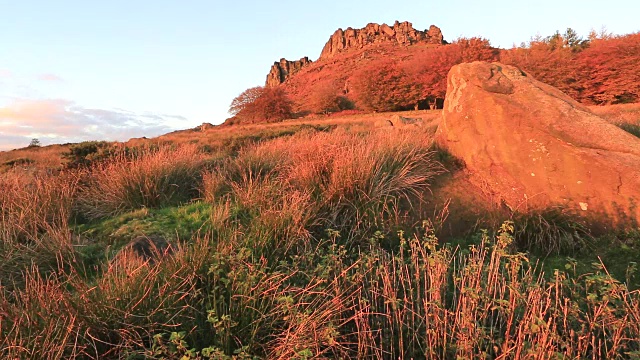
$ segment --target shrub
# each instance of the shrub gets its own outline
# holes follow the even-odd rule
[[[36,161],[29,158],[17,158],[4,162],[3,165],[11,167],[23,166],[27,166],[32,164]]]
[[[111,144],[105,141],[88,141],[74,144],[69,147],[69,151],[62,154],[63,159],[67,161],[66,166],[69,168],[77,168],[91,165],[98,161],[104,160],[111,156]]]
[[[629,133],[635,136],[640,138],[640,123],[636,124],[630,123],[618,123],[617,126]]]
[[[166,147],[155,150],[148,150],[135,157],[123,154],[115,157],[110,161],[98,166],[89,173],[79,195],[77,209],[79,214],[89,219],[95,219],[115,215],[145,207],[160,207],[173,205],[188,201],[197,196],[205,164],[204,158],[195,145],[191,145],[173,149]]]
[[[337,112],[344,110],[348,110],[353,108],[353,104],[345,97],[341,95],[338,86],[331,82],[322,82],[316,85],[315,84],[308,106],[314,113],[325,114]]]
[[[421,99],[421,86],[393,60],[383,59],[372,63],[356,72],[352,77],[350,83],[358,106],[367,111],[393,111],[402,109],[413,108]]]

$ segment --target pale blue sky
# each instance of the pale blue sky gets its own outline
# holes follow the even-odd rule
[[[545,36],[570,27],[585,37],[591,28],[599,29],[603,26],[616,35],[639,31],[640,0],[621,0],[609,3],[595,0],[569,1],[383,1],[379,0],[359,1],[209,1],[121,0],[101,1],[79,0],[0,0],[0,150],[28,145],[30,137],[39,137],[44,144],[92,139],[120,140],[141,136],[154,136],[170,130],[193,127],[203,122],[219,123],[228,117],[227,110],[232,99],[246,88],[263,84],[271,64],[283,57],[294,60],[306,55],[315,60],[331,34],[339,27],[362,27],[370,22],[392,23],[396,20],[412,22],[417,29],[426,29],[433,23],[442,29],[445,39],[452,40],[460,36],[482,36],[489,39],[493,45],[508,48],[537,34]]]

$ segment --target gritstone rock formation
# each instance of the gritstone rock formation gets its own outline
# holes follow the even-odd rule
[[[475,62],[454,66],[448,74],[448,84],[442,122],[438,128],[436,138],[439,145],[447,149],[455,156],[463,160],[473,177],[488,190],[513,209],[525,210],[553,206],[562,206],[593,220],[606,224],[634,224],[640,220],[640,140],[592,113],[586,108],[557,89],[536,80],[517,68],[496,63]]]
[[[309,57],[304,57],[299,60],[295,61],[289,61],[283,58],[279,62],[275,62],[271,68],[266,80],[266,86],[269,87],[277,86],[285,81],[291,76],[298,72],[305,66],[313,62],[307,58]]]
[[[421,31],[414,29],[411,23],[406,21],[401,23],[396,21],[393,26],[371,23],[361,29],[357,29],[347,28],[346,30],[338,29],[330,38],[324,47],[319,59],[333,58],[336,54],[353,49],[360,49],[368,45],[384,43],[395,44],[406,46],[420,43],[427,44],[445,44],[441,30],[433,24],[428,30]],[[296,61],[289,61],[284,58],[273,64],[266,79],[266,86],[271,87],[276,86],[284,82],[303,68],[313,62],[306,57]]]
[[[332,35],[324,47],[320,56],[320,59],[333,57],[337,53],[351,49],[358,49],[370,44],[393,42],[402,45],[411,45],[417,43],[440,44],[444,43],[442,34],[440,29],[433,25],[427,30],[421,31],[414,29],[411,23],[406,21],[401,23],[397,21],[392,27],[385,24],[380,25],[372,23],[361,29],[353,29],[349,27],[345,30],[339,29]]]

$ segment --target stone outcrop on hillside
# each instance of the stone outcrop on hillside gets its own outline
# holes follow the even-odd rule
[[[274,62],[274,63],[266,79],[266,86],[271,87],[276,86],[286,81],[290,77],[299,71],[304,67],[312,63],[313,62],[307,58],[309,57],[304,57],[299,60],[295,61],[290,61],[283,58],[278,62]]]
[[[453,155],[463,160],[472,177],[490,193],[514,210],[537,209],[554,206],[561,206],[604,224],[637,224],[640,218],[640,140],[592,113],[585,107],[557,89],[536,80],[517,68],[496,63],[475,62],[454,66],[449,73],[447,93],[443,113],[443,119],[436,132],[436,141]]]
[[[324,47],[320,56],[320,59],[333,57],[335,54],[352,49],[360,49],[370,44],[383,43],[396,43],[400,45],[410,45],[418,43],[439,44],[444,44],[442,32],[439,28],[433,25],[427,30],[422,31],[414,29],[411,23],[406,21],[401,23],[397,21],[392,27],[386,24],[379,25],[375,23],[371,23],[361,29],[354,29],[350,27],[345,30],[339,29],[332,35]]]
[[[381,127],[391,127],[395,128],[414,127],[421,127],[425,124],[422,118],[413,118],[405,117],[398,115],[394,115],[389,119],[382,119],[375,122],[374,126],[378,128]]]

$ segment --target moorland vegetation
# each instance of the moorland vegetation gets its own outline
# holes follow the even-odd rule
[[[0,358],[15,359],[85,358],[90,359],[294,359],[333,358],[390,359],[553,358],[632,359],[640,356],[640,229],[632,227],[593,232],[585,221],[559,207],[521,213],[484,200],[483,193],[464,182],[464,165],[435,144],[431,122],[438,123],[440,111],[424,109],[445,96],[446,70],[458,61],[512,59],[524,67],[535,76],[588,103],[605,104],[636,102],[638,91],[635,85],[622,84],[623,92],[614,89],[623,79],[634,79],[627,54],[639,59],[638,34],[616,37],[601,35],[573,41],[570,33],[546,38],[500,54],[483,39],[462,40],[440,47],[425,47],[405,59],[374,59],[352,75],[392,82],[375,88],[352,78],[348,95],[332,87],[344,84],[343,73],[331,72],[304,94],[296,84],[311,80],[310,67],[277,89],[251,88],[231,104],[235,118],[224,126],[186,130],[151,139],[133,139],[125,143],[89,142],[48,147],[36,146],[0,154]],[[640,124],[640,105],[623,104],[593,107],[593,111],[633,133]],[[615,54],[617,71],[594,85],[565,79],[588,69],[604,54]],[[375,129],[374,123],[391,115],[380,111],[405,109],[403,116],[422,118],[424,126]],[[306,109],[323,115],[279,121]],[[328,68],[349,63],[349,54],[323,65]],[[546,71],[559,68],[558,78],[545,78]],[[315,88],[321,96],[307,103]],[[267,99],[278,99],[276,106],[266,105]],[[558,64],[577,67],[565,72]],[[332,111],[360,108],[329,116]]]

